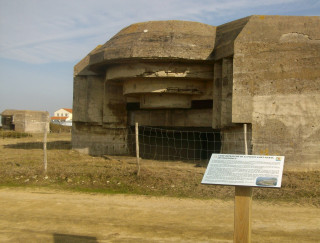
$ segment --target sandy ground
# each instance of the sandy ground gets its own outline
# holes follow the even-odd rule
[[[184,199],[122,195],[110,195],[75,193],[62,191],[28,188],[1,188],[0,193],[0,242],[135,242],[232,242],[233,236],[233,201]],[[276,205],[271,205],[265,202],[253,201],[252,231],[252,242],[320,242],[320,209],[309,206],[299,206],[280,203]]]

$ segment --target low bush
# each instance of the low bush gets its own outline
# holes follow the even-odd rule
[[[28,137],[32,137],[32,134],[23,132],[10,131],[6,131],[0,130],[0,137],[3,138],[19,138]]]
[[[65,126],[57,124],[51,123],[50,124],[50,132],[53,133],[71,133],[71,131],[72,127],[70,126]]]

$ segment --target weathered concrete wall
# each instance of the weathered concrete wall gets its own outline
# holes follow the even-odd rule
[[[126,135],[117,133],[120,128],[122,132],[136,122],[143,124],[171,124],[175,126],[205,126],[210,127],[211,110],[207,109],[208,114],[204,110],[198,111],[188,110],[180,112],[172,110],[179,108],[191,109],[193,100],[204,100],[205,104],[212,100],[212,85],[213,67],[207,60],[211,54],[215,39],[215,27],[199,23],[179,21],[159,21],[136,24],[132,25],[122,30],[113,38],[104,44],[96,48],[74,67],[74,98],[73,108],[74,112],[72,141],[73,147],[94,155],[105,153],[107,144],[111,142],[124,145],[122,152],[126,153]],[[137,103],[140,111],[130,111],[128,122],[127,103]],[[158,110],[165,108],[171,110],[165,112],[165,116]],[[140,119],[146,115],[150,116],[150,120]],[[120,151],[107,151],[112,154]],[[114,132],[118,136],[113,136]]]
[[[38,133],[42,133],[45,131],[49,132],[49,120],[50,122],[49,113],[47,112],[40,111],[20,110],[6,110],[2,113],[3,119],[5,122],[4,127],[3,125],[4,130],[10,130],[14,128],[15,131],[20,132]]]
[[[47,112],[38,112],[32,111],[34,112],[26,112],[25,115],[25,132],[36,133],[42,133],[45,131],[49,132],[49,120],[50,122],[49,113]]]
[[[214,64],[213,93],[213,109],[212,128],[227,128],[235,125],[232,121],[232,106],[233,84],[233,57],[223,58],[222,60],[218,61]]]
[[[242,124],[238,124],[221,130],[221,149],[220,153],[227,154],[245,154],[245,140],[244,127]],[[252,128],[250,124],[247,127],[247,135],[246,133],[247,144],[248,154],[252,154]]]
[[[93,155],[114,154],[123,154],[127,153],[127,129],[120,129],[127,126],[121,125],[126,123],[126,113],[119,116],[120,111],[125,111],[125,103],[123,103],[122,86],[109,84],[105,79],[105,75],[78,75],[74,77],[74,86],[73,109],[74,114],[73,118],[72,141],[73,148],[82,152]],[[122,103],[119,107],[119,100],[122,100]],[[120,109],[122,104],[124,108]]]
[[[251,17],[251,16],[243,18],[221,25],[216,28],[216,38],[214,47],[211,58],[217,61],[227,57],[232,57],[234,53],[234,43],[237,37],[242,30],[244,28]]]
[[[102,125],[103,104],[104,92],[104,76],[94,76],[88,75],[90,76],[76,76],[74,79],[74,86],[73,109],[73,122],[81,122],[94,123]]]
[[[123,60],[141,60],[145,59],[154,60],[207,60],[211,54],[214,46],[215,41],[216,27],[202,23],[186,21],[176,21],[152,21],[133,24],[123,29],[103,45],[95,50],[90,57],[90,65],[96,66],[104,65],[107,63],[112,63],[123,62]]]
[[[276,154],[285,154],[288,167],[311,169],[320,166],[320,115],[319,111],[320,93],[320,17],[258,16],[252,16],[235,41],[234,51],[232,113],[232,123],[252,123],[253,135],[252,133],[253,153]]]
[[[203,63],[199,64],[191,63],[183,63],[176,60],[176,61],[169,62],[165,63],[165,62],[150,63],[146,62],[129,63],[114,65],[108,67],[108,71],[105,77],[109,80],[118,80],[138,78],[184,78],[184,80],[192,79],[203,80],[207,80],[212,79],[213,71],[212,65]]]
[[[170,127],[191,127],[195,128],[202,127],[211,127],[211,123],[212,111],[211,109],[174,109],[172,110],[169,109],[165,110],[145,110],[129,111],[129,125],[133,126],[137,121],[141,126]]]
[[[109,154],[120,155],[128,153],[127,146],[127,129],[121,129],[105,128],[99,125],[94,125],[86,123],[74,122],[72,129],[72,145],[73,149],[83,153],[98,156]]]
[[[123,85],[123,95],[127,98],[135,97],[139,99],[140,108],[145,109],[153,108],[154,109],[161,109],[166,108],[170,109],[179,108],[191,108],[191,100],[205,100],[212,99],[212,85],[213,69],[212,64],[186,63],[176,61],[168,63],[159,62],[155,63],[146,63],[145,61],[142,63],[117,64],[107,67],[106,79],[115,84]]]
[[[216,129],[222,128],[221,127],[221,113],[222,87],[222,61],[216,61],[214,64],[214,72],[212,88],[213,93],[212,94],[213,103],[212,116],[212,127]]]
[[[105,141],[113,141],[124,146],[122,152],[126,150],[126,135],[111,136],[118,129],[126,129],[138,121],[141,125],[171,127],[190,127],[197,129],[210,127],[221,130],[222,140],[221,153],[243,153],[243,123],[249,124],[252,134],[249,139],[250,151],[255,154],[286,155],[286,167],[310,169],[320,167],[320,114],[318,110],[320,99],[320,17],[268,16],[250,16],[216,27],[191,22],[177,21],[166,21],[139,23],[125,28],[103,45],[99,46],[75,66],[74,111],[73,145],[84,148],[88,147],[92,154],[100,154],[107,151],[98,146],[106,146]]]
[[[103,123],[105,127],[112,128],[126,128],[127,126],[127,120],[126,101],[125,97],[123,95],[123,88],[121,83],[111,82],[108,79],[105,83],[104,95],[103,116]]]

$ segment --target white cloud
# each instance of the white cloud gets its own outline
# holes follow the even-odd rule
[[[297,0],[272,0],[268,1],[246,0],[233,1],[207,0],[153,0],[124,1],[120,0],[93,0],[89,1],[81,0],[54,0],[13,0],[9,1],[0,0],[0,57],[31,63],[72,62],[81,59],[98,44],[102,44],[122,28],[132,23],[151,20],[177,19],[204,22],[209,24],[216,25],[255,13],[260,14],[271,12],[278,15],[279,6],[284,6],[286,11],[293,12],[292,7],[299,5],[306,7],[308,1]],[[309,1],[311,3],[319,8],[318,1]]]

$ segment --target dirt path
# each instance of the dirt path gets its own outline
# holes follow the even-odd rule
[[[0,192],[0,242],[134,242],[232,242],[233,226],[233,201],[208,200],[201,200],[147,197],[142,196],[86,194],[40,189],[32,189],[2,188]],[[259,202],[253,202],[253,229],[252,242],[320,242],[320,209],[306,206],[294,206],[285,204],[271,205]]]

